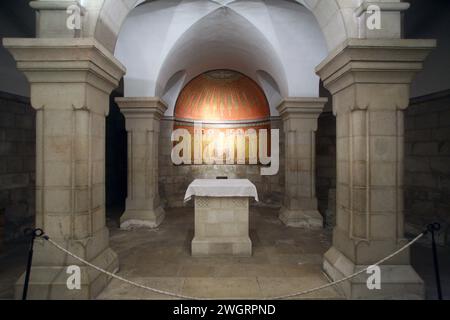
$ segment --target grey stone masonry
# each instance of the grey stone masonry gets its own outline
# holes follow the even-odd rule
[[[34,192],[35,176],[35,112],[30,105],[29,99],[7,93],[0,92],[0,243],[15,241],[21,239],[25,227],[33,224],[33,220],[35,209],[35,196]]]
[[[436,221],[442,224],[443,228],[438,237],[439,243],[444,244],[450,244],[450,90],[412,100],[409,108],[406,112],[405,145],[405,205],[406,231],[413,233],[419,233],[426,224]]]

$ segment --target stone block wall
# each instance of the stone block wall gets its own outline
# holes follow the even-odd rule
[[[426,224],[436,221],[441,223],[444,228],[439,237],[439,243],[450,243],[450,91],[447,91],[411,100],[411,105],[406,112],[405,137],[405,199],[406,231],[415,234],[421,231]]]
[[[253,182],[257,188],[260,200],[259,205],[263,205],[277,207],[281,206],[284,189],[284,140],[281,120],[277,118],[272,119],[272,129],[280,129],[280,167],[278,175],[272,176],[261,176],[260,171],[260,166],[256,165],[190,165],[174,166],[171,160],[171,155],[172,143],[170,139],[173,128],[173,120],[169,118],[164,118],[161,122],[161,128],[159,150],[159,191],[161,199],[166,207],[182,207],[187,205],[192,206],[192,201],[187,204],[183,203],[184,195],[187,188],[192,181],[198,178],[202,179],[209,178],[213,179],[219,176],[226,176],[230,178],[246,178]]]
[[[9,242],[18,240],[23,237],[23,230],[26,226],[30,226],[34,224],[35,201],[34,184],[35,186],[35,113],[30,104],[29,99],[5,93],[0,93],[0,242]]]

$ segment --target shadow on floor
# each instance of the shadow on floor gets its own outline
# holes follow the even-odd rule
[[[154,230],[142,229],[126,231],[118,229],[118,220],[122,210],[111,210],[107,223],[111,231],[111,247],[119,254],[120,268],[119,275],[142,284],[184,295],[199,297],[258,299],[288,294],[326,284],[327,280],[321,269],[322,255],[331,244],[331,235],[325,231],[316,231],[287,228],[278,220],[276,210],[265,208],[252,208],[250,218],[250,236],[252,240],[254,255],[249,258],[228,257],[194,258],[190,256],[190,245],[194,232],[194,213],[192,208],[168,209],[166,219],[160,227]],[[13,284],[25,269],[28,247],[24,244],[7,246],[0,256],[0,299],[13,299]],[[432,262],[431,249],[423,244],[417,244],[412,247],[411,254],[412,264],[426,283],[426,291],[428,300],[437,298]],[[113,280],[98,299],[167,299],[171,297],[156,294]],[[448,246],[439,248],[443,291],[446,299],[450,299],[450,256]],[[344,298],[333,288],[329,288],[301,298],[305,299],[340,299]]]

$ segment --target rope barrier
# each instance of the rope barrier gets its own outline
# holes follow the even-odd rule
[[[43,236],[44,239],[60,250],[86,265],[95,269],[111,277],[121,281],[140,288],[156,293],[168,296],[189,300],[202,300],[197,298],[169,292],[164,291],[153,288],[131,281],[101,268],[77,256],[64,248],[57,243],[52,240],[47,236]]]
[[[325,285],[312,289],[303,291],[298,294],[294,294],[276,297],[271,300],[278,300],[290,298],[308,294],[317,291],[322,290],[329,287],[334,286],[338,284],[352,279],[368,271],[368,269],[378,266],[389,260],[398,254],[402,252],[408,248],[424,236],[425,232],[423,232],[411,241],[398,250],[386,257],[374,264],[351,275],[341,279]]]
[[[69,251],[51,239],[46,235],[41,235],[41,237],[58,249],[63,252],[84,264],[96,270],[120,281],[145,290],[167,296],[188,300],[212,300],[214,299],[193,297],[157,289],[137,283],[133,281],[124,278],[101,268],[85,260]],[[353,274],[341,279],[315,288],[306,290],[291,294],[268,298],[264,298],[261,300],[280,300],[302,296],[308,294],[331,287],[354,278],[368,271],[369,269],[382,264],[410,247],[428,232],[424,231],[408,243],[396,251],[372,265]],[[230,299],[220,298],[224,300],[232,300],[238,298],[228,298]]]

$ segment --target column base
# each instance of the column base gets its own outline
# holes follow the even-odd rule
[[[120,219],[120,228],[126,230],[130,230],[136,228],[157,228],[161,224],[165,217],[165,211],[161,206],[152,210],[129,210],[127,209]]]
[[[27,297],[28,300],[86,300],[95,299],[105,288],[109,284],[111,277],[88,266],[83,265],[79,265],[81,273],[81,289],[70,290],[67,286],[67,281],[71,275],[67,273],[67,266],[32,266]],[[108,248],[95,258],[89,262],[97,266],[110,272],[115,273],[119,270],[119,263],[117,254],[112,249]],[[21,299],[22,297],[25,274],[23,274],[15,284],[15,299]]]
[[[313,229],[319,229],[323,228],[323,218],[321,214],[320,214],[318,210],[291,210],[283,206],[280,211],[279,215],[279,219],[287,226],[291,227]]]
[[[425,298],[425,287],[423,281],[413,268],[409,265],[380,265],[381,273],[381,290],[369,290],[367,286],[367,278],[373,274],[368,274],[364,273],[350,280],[340,283],[337,286],[348,299],[356,300],[357,299],[373,299],[412,300],[421,300]],[[327,275],[334,281],[341,279],[367,267],[362,265],[356,265],[339,251],[333,247],[325,253],[324,258],[323,268]]]
[[[220,256],[227,256],[248,257],[252,257],[252,243],[250,238],[231,238],[227,239],[221,238],[213,239],[215,238],[201,239],[193,238],[191,246],[192,256],[197,257]]]

